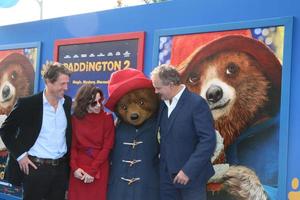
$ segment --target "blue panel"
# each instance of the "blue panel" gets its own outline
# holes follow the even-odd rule
[[[282,95],[285,97],[282,101],[282,116],[287,122],[281,127],[280,131],[286,134],[281,141],[283,145],[288,145],[287,151],[281,151],[280,154],[282,164],[281,167],[280,183],[286,182],[286,191],[283,189],[280,195],[280,200],[287,199],[287,193],[293,190],[291,183],[292,179],[296,178],[300,179],[300,166],[299,162],[300,148],[300,136],[299,132],[300,128],[300,106],[299,102],[300,94],[300,36],[300,24],[299,20],[300,16],[300,1],[296,0],[288,0],[284,1],[278,0],[253,0],[249,1],[233,0],[205,1],[197,0],[175,0],[153,5],[143,6],[130,7],[86,14],[27,23],[5,26],[0,27],[0,45],[7,45],[21,43],[31,43],[37,41],[42,41],[43,47],[40,56],[40,65],[46,61],[53,59],[54,41],[58,39],[104,35],[116,33],[120,33],[146,31],[145,46],[144,72],[148,76],[157,62],[153,59],[158,43],[156,34],[168,34],[168,30],[173,29],[179,31],[181,27],[190,27],[190,31],[194,31],[200,27],[202,31],[208,30],[208,31],[225,29],[242,28],[243,24],[248,27],[252,25],[246,21],[256,21],[255,26],[259,25],[263,26],[266,18],[278,18],[274,22],[282,19],[281,23],[285,25],[286,29],[286,35],[291,33],[295,36],[286,40],[284,50],[287,55],[284,60],[283,79],[285,86],[282,91]],[[40,77],[37,90],[41,91],[44,87],[43,80]],[[288,18],[283,18],[286,16],[294,16],[294,22]],[[166,29],[166,32],[155,32],[162,29]],[[267,21],[266,25],[270,25],[271,21]],[[300,188],[295,188],[295,190],[300,190]]]

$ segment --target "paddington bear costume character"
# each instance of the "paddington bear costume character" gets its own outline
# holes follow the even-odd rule
[[[108,87],[109,98],[105,106],[115,113],[119,119],[116,126],[115,145],[112,153],[108,196],[108,200],[159,200],[159,145],[157,137],[156,124],[156,112],[158,108],[158,98],[155,94],[151,81],[140,71],[133,69],[125,69],[112,73]]]

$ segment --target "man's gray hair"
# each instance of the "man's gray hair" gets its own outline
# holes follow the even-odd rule
[[[156,67],[151,73],[151,77],[157,77],[162,81],[163,85],[167,85],[171,84],[171,83],[175,85],[179,85],[181,84],[180,75],[176,68],[171,65],[165,64],[164,64]]]

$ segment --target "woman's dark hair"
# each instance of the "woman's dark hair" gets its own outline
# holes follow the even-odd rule
[[[99,93],[102,99],[100,100],[103,100],[103,93],[101,89],[92,84],[85,84],[87,85],[82,85],[77,92],[73,106],[74,110],[74,116],[80,119],[84,117],[86,115],[88,106],[93,102],[95,101],[95,98],[98,93]]]

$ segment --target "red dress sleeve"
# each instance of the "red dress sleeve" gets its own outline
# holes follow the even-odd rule
[[[78,155],[77,148],[77,144],[76,129],[77,131],[76,126],[76,122],[74,118],[72,118],[72,137],[71,148],[70,165],[72,171],[74,171],[79,168],[76,161]]]
[[[101,150],[97,155],[92,163],[91,168],[93,169],[91,175],[94,176],[96,175],[99,170],[101,164],[108,161],[109,154],[114,145],[115,129],[113,121],[113,118],[111,114],[105,116],[104,129],[104,137],[103,146]]]

